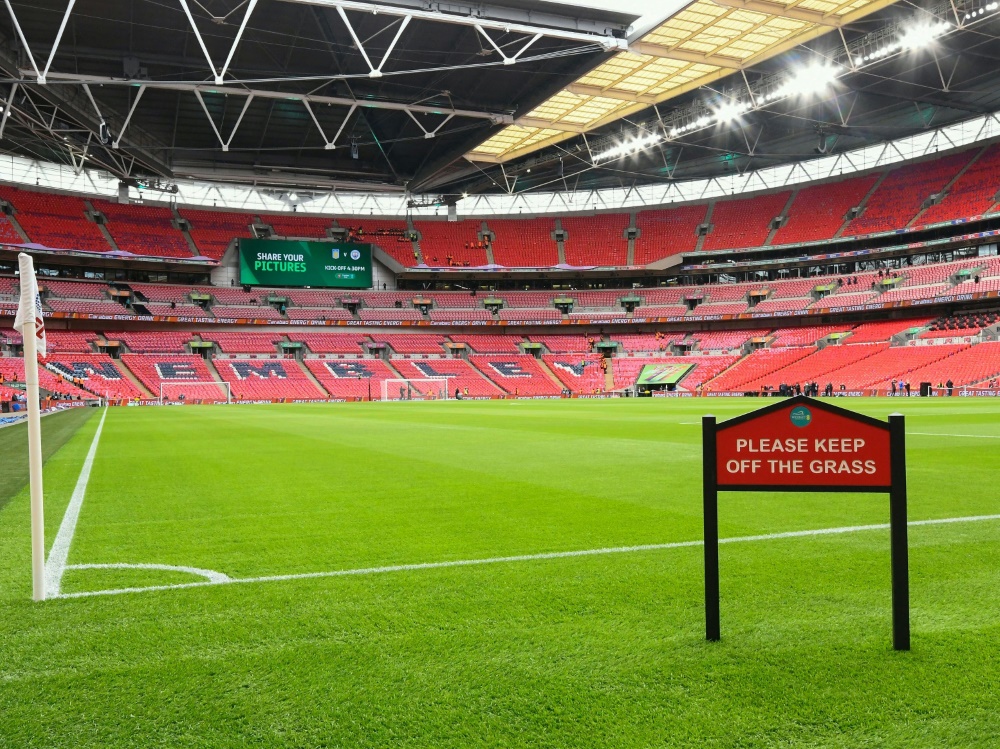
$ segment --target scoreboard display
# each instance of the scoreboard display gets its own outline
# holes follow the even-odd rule
[[[372,288],[372,270],[371,245],[363,244],[261,239],[240,239],[239,244],[240,283],[244,285],[365,289]]]

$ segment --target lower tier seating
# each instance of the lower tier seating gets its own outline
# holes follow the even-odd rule
[[[497,355],[478,355],[470,357],[471,362],[506,393],[523,396],[541,396],[560,395],[561,387],[555,383],[531,355]]]

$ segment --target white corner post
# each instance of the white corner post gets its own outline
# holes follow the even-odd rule
[[[33,314],[24,318],[22,330],[25,378],[27,390],[28,436],[31,527],[33,598],[37,602],[45,599],[45,551],[42,454],[36,336],[36,321]],[[35,288],[33,262],[30,256],[22,253],[19,257],[20,267],[21,295],[25,293],[26,287]]]

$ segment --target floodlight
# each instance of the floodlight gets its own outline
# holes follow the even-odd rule
[[[727,123],[736,119],[749,108],[745,103],[734,100],[729,100],[719,105],[715,112],[715,118],[718,123]]]
[[[838,73],[836,69],[822,63],[814,63],[792,73],[781,88],[780,93],[786,96],[801,96],[816,93],[820,93],[836,80]]]
[[[293,192],[291,192],[288,196],[288,198],[290,202],[294,202],[298,201],[298,197],[297,193]]]
[[[933,24],[921,24],[910,27],[903,31],[896,46],[907,49],[916,49],[924,47],[932,43],[934,39],[944,33],[950,28],[950,24],[946,22],[941,21]]]

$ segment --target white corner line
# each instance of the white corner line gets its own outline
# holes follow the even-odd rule
[[[58,594],[58,598],[79,598],[224,585],[273,582],[369,575],[422,570],[510,563],[676,549],[703,546],[703,540],[693,540],[666,543],[544,553],[462,560],[406,564],[330,571],[241,578],[229,578],[221,573],[212,573],[227,578],[197,582]],[[844,534],[877,530],[889,530],[888,523],[818,529],[726,538],[720,539],[719,544],[743,543],[807,537]],[[913,527],[1000,520],[1000,514],[909,521],[908,525]],[[211,571],[158,565],[120,565],[124,567],[141,567],[183,570],[206,576]],[[119,565],[74,565],[75,569],[114,567]]]
[[[71,543],[73,539],[92,469],[98,445],[108,409],[105,407],[76,484],[45,565],[45,577],[46,597],[52,598],[60,596],[61,581],[65,570]]]
[[[114,569],[143,569],[178,572],[200,576],[213,583],[222,583],[231,582],[231,578],[225,574],[217,571],[194,567],[151,563],[90,563],[86,564],[74,564],[65,566],[65,570]]]

